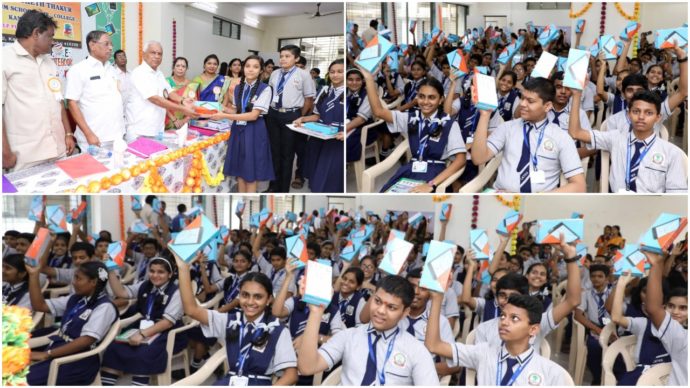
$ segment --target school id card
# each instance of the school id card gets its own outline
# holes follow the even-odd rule
[[[399,180],[386,191],[386,193],[407,193],[411,192],[413,188],[427,183],[425,181],[402,178]]]

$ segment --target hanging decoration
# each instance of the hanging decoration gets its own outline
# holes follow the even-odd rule
[[[629,21],[637,21],[637,18],[635,17],[635,13],[634,11],[632,16],[626,13],[619,2],[615,2],[614,4],[616,9],[621,16]],[[639,8],[639,2],[635,2],[634,6],[637,11]]]
[[[121,241],[126,239],[125,224],[124,200],[124,196],[120,195],[118,197],[119,218],[120,236]]]
[[[505,199],[502,195],[496,195],[496,199],[500,202],[505,206],[510,208],[515,211],[519,212],[521,203],[521,195],[514,195],[512,199],[510,200]],[[510,254],[514,256],[517,252],[517,236],[519,228],[515,228],[511,233],[511,245]]]
[[[176,21],[174,18],[172,21],[172,59],[177,58],[176,51],[176,40],[177,42],[176,35]]]
[[[479,205],[479,203],[480,195],[473,195],[472,215],[471,224],[471,229],[476,229],[477,227]]]
[[[139,62],[137,63],[141,63],[143,58],[143,3],[139,1],[138,6],[138,42]]]
[[[607,3],[602,1],[601,6],[601,10],[600,29],[600,36],[605,34],[606,17]]]
[[[569,14],[569,18],[574,19],[578,18],[585,14],[591,8],[593,4],[592,2],[588,2],[581,10],[577,12],[573,12],[572,6],[572,2]]]
[[[213,196],[213,216],[215,225],[219,225],[218,221],[217,208],[217,197],[215,196]]]
[[[398,38],[396,18],[396,6],[394,1],[392,4],[391,2],[392,15],[392,19],[393,29],[392,27],[393,34],[393,38],[394,42],[393,43],[397,45],[398,43]]]
[[[126,3],[122,2],[121,5],[121,49],[126,52],[126,39],[125,30],[126,32],[125,13]]]
[[[433,202],[443,202],[450,198],[450,195],[433,195],[432,198]]]

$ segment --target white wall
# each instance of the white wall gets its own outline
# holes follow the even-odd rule
[[[344,35],[344,17],[342,13],[314,18],[309,18],[309,15],[301,15],[282,17],[270,17],[264,18],[265,22],[265,29],[264,34],[261,40],[261,51],[274,52],[278,50],[279,39],[288,38],[321,36]]]
[[[525,28],[526,23],[531,21],[538,26],[543,26],[554,23],[557,26],[570,26],[571,23],[568,17],[568,10],[533,10],[527,11],[525,2],[521,2],[505,3],[501,2],[465,3],[461,3],[469,5],[469,9],[467,19],[467,24],[468,28],[473,28],[479,26],[484,26],[484,15],[501,16],[506,16],[511,30],[514,32],[521,28]]]

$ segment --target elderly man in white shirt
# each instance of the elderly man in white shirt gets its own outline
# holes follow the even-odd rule
[[[75,137],[83,153],[89,145],[100,146],[104,142],[109,142],[124,137],[124,123],[122,99],[115,72],[108,62],[113,49],[111,38],[105,31],[95,31],[88,32],[86,39],[89,55],[86,59],[73,66],[67,74],[67,85],[65,97],[68,101],[70,111],[77,125]]]
[[[178,111],[194,118],[199,117],[192,108],[192,100],[183,98],[175,93],[170,93],[172,89],[166,80],[163,74],[158,68],[162,60],[163,51],[161,43],[154,41],[145,43],[142,63],[131,72],[132,88],[129,92],[126,107],[126,135],[129,142],[140,136],[153,137],[163,133],[166,109]]]

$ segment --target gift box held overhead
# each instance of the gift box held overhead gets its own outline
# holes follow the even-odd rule
[[[558,57],[545,51],[543,51],[532,72],[530,77],[537,78],[544,78],[549,79],[551,72],[558,61]]]
[[[447,288],[449,279],[452,273],[452,267],[457,246],[454,244],[432,240],[429,245],[429,248],[423,268],[420,281],[420,286],[438,292],[445,292]]]
[[[457,77],[461,77],[465,75],[469,72],[467,64],[467,55],[462,52],[463,51],[459,49],[446,54],[448,62],[453,72]]]
[[[453,205],[449,203],[443,203],[441,207],[441,212],[439,217],[440,221],[447,221],[450,219]]]
[[[641,27],[640,23],[634,21],[630,21],[626,26],[622,32],[620,34],[620,39],[624,41],[626,41],[631,40]]]
[[[413,228],[414,228],[418,227],[421,222],[424,218],[423,214],[418,212],[409,217],[408,222]]]
[[[536,242],[539,244],[560,244],[560,234],[564,234],[564,239],[566,243],[573,243],[583,240],[584,230],[584,223],[582,219],[558,219],[554,220],[539,220],[537,223]]]
[[[39,196],[33,196],[28,214],[28,219],[32,221],[40,221],[43,214],[43,210],[45,203],[43,196],[37,195]]]
[[[49,247],[50,243],[50,233],[49,229],[45,228],[39,228],[34,239],[25,254],[25,263],[33,267],[38,267],[40,263],[40,260],[46,252]]]
[[[140,211],[142,210],[142,206],[141,199],[138,197],[140,196],[130,196],[131,202],[131,207],[132,211]]]
[[[493,110],[497,108],[498,102],[495,79],[492,77],[482,74],[475,69],[474,76],[472,82],[472,100],[477,109],[484,110]]]
[[[392,43],[379,34],[377,34],[366,46],[361,52],[356,62],[356,63],[369,72],[372,73],[381,62],[385,59],[387,55],[394,47]]]
[[[60,205],[50,205],[46,207],[46,223],[50,230],[56,233],[62,233],[67,232],[66,212],[64,206]]]
[[[493,251],[490,245],[488,236],[485,230],[481,229],[474,229],[470,231],[470,243],[471,247],[475,252],[475,256],[477,260],[492,260],[493,256]]]
[[[413,244],[404,239],[405,235],[404,232],[397,230],[391,230],[387,243],[384,250],[384,256],[380,264],[379,269],[383,270],[383,271],[392,275],[398,275],[400,272],[409,254],[413,247]]]
[[[589,63],[589,52],[582,50],[570,49],[567,61],[565,67],[563,86],[579,90],[583,90],[585,86],[585,82]]]
[[[576,33],[582,33],[584,29],[586,24],[586,20],[582,19],[578,19],[576,23]]]
[[[125,264],[126,249],[127,245],[125,241],[119,241],[108,244],[107,252],[109,259],[105,263],[108,270],[112,270],[117,269],[124,268]]]
[[[598,42],[599,50],[603,50],[605,55],[605,59],[608,60],[616,59],[618,55],[617,51],[616,53],[617,48],[615,40],[612,35],[604,35],[599,38]]]
[[[522,219],[522,215],[518,211],[510,210],[504,217],[498,226],[496,230],[497,233],[504,236],[510,236],[515,229],[517,228],[519,224]]]
[[[640,249],[639,245],[628,243],[623,249],[616,251],[616,252],[613,258],[614,274],[621,277],[625,271],[630,271],[632,276],[637,277],[643,277],[645,273],[646,256]]]
[[[559,29],[553,24],[549,24],[551,25],[546,26],[543,31],[542,30],[537,39],[540,45],[544,48],[551,42],[557,39],[559,35]]]
[[[67,222],[71,223],[71,224],[83,222],[86,216],[87,201],[82,200],[77,208],[71,210],[67,215]]]
[[[682,28],[668,29],[664,29],[658,30],[655,34],[655,39],[654,44],[655,48],[660,49],[672,48],[674,45],[674,41],[677,42],[679,48],[684,48],[687,52],[688,42],[688,27],[680,27]]]
[[[298,269],[303,268],[306,264],[308,260],[308,256],[306,239],[304,235],[300,234],[291,237],[285,238],[286,244],[287,258],[289,262],[294,262]]]
[[[307,264],[305,286],[305,293],[302,299],[305,303],[320,306],[325,306],[330,303],[333,291],[332,286],[332,266],[318,261],[309,261]]]
[[[210,242],[215,239],[218,233],[218,229],[209,218],[202,214],[196,218],[180,232],[177,235],[174,239],[170,241],[168,245],[169,249],[176,253],[181,259],[188,263],[192,260],[199,251]]]
[[[667,250],[676,238],[680,235],[687,225],[687,218],[672,214],[666,213],[662,213],[656,220],[652,226],[642,237],[640,244],[640,249],[660,254]]]
[[[340,258],[346,261],[351,262],[358,254],[362,246],[362,240],[355,240],[350,238],[346,240],[346,245],[342,249],[340,253]]]
[[[235,214],[239,217],[241,217],[244,212],[246,205],[246,204],[243,200],[239,200],[237,203],[235,210]]]

